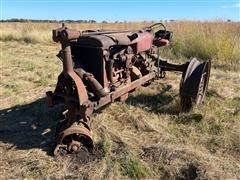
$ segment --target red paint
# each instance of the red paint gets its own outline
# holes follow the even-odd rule
[[[142,32],[144,33],[138,33],[138,37],[136,41],[137,41],[136,44],[133,44],[133,48],[135,52],[136,53],[145,51],[151,48],[152,47],[153,39],[153,35],[151,33],[147,32]]]
[[[153,43],[154,45],[159,47],[160,46],[168,46],[170,44],[169,40],[160,38],[155,38],[153,41]]]

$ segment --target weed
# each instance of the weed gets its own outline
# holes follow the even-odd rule
[[[124,175],[125,175],[133,179],[138,179],[143,178],[147,176],[148,172],[147,170],[141,162],[137,159],[131,156],[128,156],[123,164],[123,167],[122,167]]]
[[[37,81],[38,86],[43,86],[44,87],[48,85],[49,83],[47,78],[45,77],[40,77],[40,80]]]
[[[105,154],[108,154],[111,150],[112,144],[109,138],[105,136],[103,140],[102,146],[103,144],[103,150]]]

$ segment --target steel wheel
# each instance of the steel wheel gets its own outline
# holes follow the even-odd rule
[[[80,123],[81,124],[74,123],[73,125],[60,132],[59,133],[57,139],[57,145],[54,151],[54,154],[55,156],[64,155],[68,153],[77,153],[81,151],[82,149],[86,149],[91,150],[93,147],[93,142],[91,136],[91,131]]]
[[[210,77],[211,61],[206,61],[201,63],[195,58],[193,58],[189,63],[189,64],[186,70],[183,74],[182,79],[180,85],[180,92],[181,106],[181,110],[185,112],[191,110],[194,104],[195,105],[202,104],[204,100],[206,93],[208,85],[209,77]]]

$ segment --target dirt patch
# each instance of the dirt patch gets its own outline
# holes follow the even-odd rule
[[[96,144],[93,149],[89,151],[90,150],[84,149],[80,150],[80,152],[76,154],[68,154],[67,157],[71,159],[69,160],[74,164],[85,164],[95,161],[100,160],[105,157],[105,152],[104,152],[102,144],[98,143],[100,144]]]
[[[198,166],[191,163],[189,164],[185,167],[182,167],[180,171],[179,175],[176,176],[176,180],[194,180],[198,178],[200,170]]]

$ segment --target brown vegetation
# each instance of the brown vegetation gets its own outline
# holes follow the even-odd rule
[[[234,69],[239,68],[240,60],[240,23],[228,22],[198,22],[185,21],[181,22],[171,22],[165,23],[168,29],[174,32],[174,40],[170,48],[166,49],[164,53],[174,59],[184,59],[191,57],[197,57],[201,59],[212,59],[215,66],[228,68],[229,69]],[[61,24],[53,23],[2,23],[0,31],[1,34],[0,41],[17,41],[36,44],[37,43],[52,44],[51,35],[51,29],[58,27]],[[70,28],[81,30],[92,29],[139,29],[151,23],[144,23],[138,22],[140,23],[80,23],[66,24]]]
[[[173,46],[162,51],[162,56],[179,61],[184,60],[191,56],[213,59],[214,68],[211,75],[206,102],[202,107],[194,108],[190,113],[180,113],[178,93],[179,75],[168,73],[166,79],[157,81],[147,87],[140,88],[131,95],[126,103],[113,103],[93,117],[93,127],[95,147],[92,154],[75,155],[58,158],[51,156],[55,127],[57,122],[61,116],[61,107],[47,109],[44,92],[54,88],[58,74],[61,70],[61,62],[54,56],[58,51],[58,45],[51,42],[51,29],[58,24],[1,23],[1,34],[0,45],[1,49],[0,122],[0,179],[17,179],[21,178],[32,179],[124,179],[128,178],[139,179],[240,179],[240,93],[240,81],[239,72],[240,56],[239,47],[240,43],[239,30],[240,25],[236,23],[224,23],[220,22],[212,23],[175,22],[166,24],[168,28],[174,32],[174,39]],[[138,28],[142,27],[143,23],[131,24],[69,24],[70,27],[80,29],[98,29],[105,28],[110,29]]]

